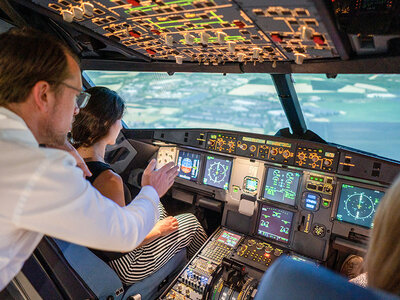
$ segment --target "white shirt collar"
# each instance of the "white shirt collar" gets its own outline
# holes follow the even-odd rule
[[[4,107],[0,107],[0,138],[4,140],[8,140],[10,141],[22,143],[27,145],[34,146],[38,147],[39,145],[37,141],[23,119],[19,116],[10,110]]]

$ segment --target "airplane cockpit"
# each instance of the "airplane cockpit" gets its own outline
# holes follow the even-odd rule
[[[184,254],[146,284],[138,283],[130,287],[112,283],[115,276],[102,277],[106,267],[93,268],[95,257],[88,257],[84,248],[46,237],[25,265],[21,275],[14,283],[16,290],[31,290],[42,299],[255,299],[262,276],[281,255],[339,272],[342,264],[349,255],[365,256],[375,213],[381,199],[400,171],[399,141],[400,83],[400,2],[385,0],[296,0],[95,0],[6,0],[0,6],[0,32],[12,27],[31,26],[64,41],[80,59],[84,87],[105,86],[118,92],[126,102],[127,109],[123,118],[124,126],[115,144],[107,149],[106,160],[121,177],[133,196],[139,192],[144,169],[151,159],[156,159],[158,169],[171,161],[179,166],[179,173],[171,189],[161,200],[170,214],[189,212],[195,214],[209,236],[207,241],[194,256],[187,260]]]

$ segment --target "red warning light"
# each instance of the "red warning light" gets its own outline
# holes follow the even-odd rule
[[[140,6],[140,0],[127,0],[127,2],[133,6]]]
[[[281,35],[279,34],[271,34],[271,39],[275,42],[277,42],[281,43],[282,41],[283,40]]]
[[[320,45],[324,45],[325,43],[325,41],[323,37],[319,35],[315,35],[317,36],[313,36],[313,40],[316,44]]]
[[[141,36],[142,35],[138,32],[134,30],[130,30],[129,33],[131,36],[137,38]]]
[[[270,254],[266,253],[263,255],[267,258],[271,257],[270,256]]]
[[[237,27],[241,28],[244,28],[246,25],[241,21],[235,21],[233,22]]]
[[[157,54],[156,53],[154,50],[150,49],[146,49],[146,52],[151,55]]]
[[[155,29],[151,29],[151,32],[157,35],[160,35],[161,33],[159,30]]]

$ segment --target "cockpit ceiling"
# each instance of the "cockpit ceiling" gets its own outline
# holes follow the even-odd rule
[[[62,17],[65,22],[78,24],[139,53],[153,60],[162,61],[174,61],[178,64],[193,62],[206,65],[217,65],[232,62],[239,62],[255,64],[266,62],[293,62],[300,64],[307,60],[339,58],[347,55],[333,42],[330,17],[321,15],[321,10],[313,1],[305,0],[269,0],[239,0],[235,1],[229,0],[104,0],[92,1],[70,0],[34,0],[33,2]],[[343,48],[339,40],[339,47]]]

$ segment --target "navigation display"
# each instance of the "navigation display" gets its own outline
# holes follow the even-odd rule
[[[213,156],[207,156],[206,161],[205,171],[203,181],[204,184],[207,185],[228,190],[229,183],[232,165],[232,160],[229,159],[217,158]]]
[[[286,204],[294,206],[296,198],[298,186],[301,174],[296,172],[274,168],[269,168],[267,173],[263,198],[266,199]]]
[[[381,199],[384,195],[384,192],[379,191],[355,186],[347,184],[342,184],[341,189],[340,195],[339,204],[336,216],[337,220],[346,222],[365,227],[369,228],[373,228],[373,220],[376,210]]]
[[[262,236],[284,243],[288,243],[289,239],[292,221],[294,213],[286,210],[280,209],[264,204],[262,204],[261,209],[257,233]]]
[[[178,177],[186,179],[192,181],[197,181],[198,176],[199,172],[200,162],[201,164],[201,158],[200,154],[197,154],[192,152],[182,151],[180,149],[177,164],[179,166],[179,170]]]
[[[218,241],[232,248],[236,246],[239,241],[241,237],[240,235],[234,234],[226,230],[224,230],[220,235],[217,240]]]

